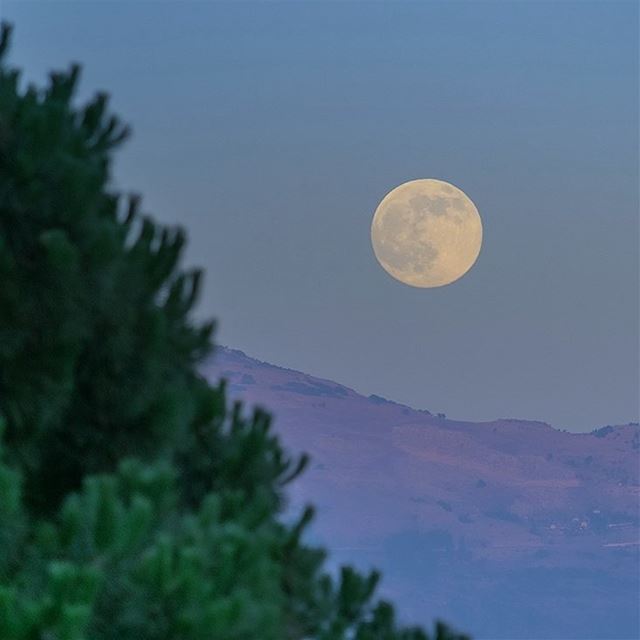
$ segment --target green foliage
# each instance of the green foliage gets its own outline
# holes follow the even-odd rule
[[[0,463],[0,637],[4,640],[303,640],[428,640],[423,630],[399,628],[391,605],[373,600],[378,574],[361,575],[347,566],[333,579],[324,568],[325,552],[304,544],[304,533],[314,513],[309,507],[294,524],[285,524],[281,517],[285,487],[302,472],[308,460],[288,456],[271,430],[271,417],[259,409],[247,416],[239,403],[229,408],[223,383],[213,389],[197,374],[197,366],[211,350],[212,324],[197,325],[190,317],[200,286],[200,272],[186,272],[179,266],[185,239],[182,231],[163,228],[139,213],[139,199],[124,199],[109,189],[112,151],[126,138],[127,129],[107,111],[107,97],[101,94],[81,108],[73,104],[79,69],[52,75],[47,89],[20,88],[19,74],[4,64],[10,29],[5,25],[0,40]],[[435,640],[462,640],[439,625]]]
[[[131,197],[126,203],[108,190],[111,151],[127,136],[127,128],[107,112],[107,98],[102,93],[83,108],[73,109],[72,101],[79,74],[78,66],[66,74],[54,74],[46,91],[30,88],[20,95],[18,72],[3,67],[0,73],[0,223],[0,359],[0,391],[2,410],[8,420],[7,445],[27,468],[25,481],[38,487],[39,507],[54,508],[67,491],[78,488],[84,474],[110,469],[122,455],[154,456],[159,445],[171,447],[171,438],[180,437],[195,410],[191,386],[195,384],[194,366],[209,350],[212,325],[196,326],[187,319],[199,291],[200,272],[183,272],[178,266],[185,240],[183,231],[161,228],[139,213],[139,199]]]

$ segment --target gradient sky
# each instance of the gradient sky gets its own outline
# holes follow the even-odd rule
[[[0,12],[17,26],[11,60],[25,69],[27,79],[42,81],[47,71],[77,60],[84,64],[82,96],[103,88],[113,93],[113,107],[134,127],[134,136],[116,162],[117,186],[143,193],[147,210],[163,221],[185,225],[191,238],[187,262],[205,267],[207,275],[200,312],[220,318],[219,340],[258,358],[336,380],[365,393],[374,393],[459,419],[531,418],[576,431],[638,419],[638,9],[635,2],[324,3],[112,2],[2,2]],[[462,188],[478,206],[484,225],[484,245],[476,266],[460,281],[441,289],[415,290],[392,280],[375,261],[368,234],[374,209],[386,192],[406,180],[429,177],[447,180]]]

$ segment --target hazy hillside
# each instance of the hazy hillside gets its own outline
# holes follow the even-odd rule
[[[314,534],[332,549],[336,560],[379,566],[385,571],[384,589],[396,598],[409,618],[422,621],[439,614],[483,638],[637,638],[640,632],[638,619],[639,499],[640,432],[637,425],[605,427],[590,434],[567,434],[542,423],[507,419],[481,423],[457,422],[375,396],[365,397],[339,384],[260,362],[234,350],[220,348],[203,372],[212,380],[227,377],[232,395],[269,408],[276,416],[276,428],[291,451],[308,451],[312,457],[311,468],[293,488],[293,506],[309,500],[320,508]]]

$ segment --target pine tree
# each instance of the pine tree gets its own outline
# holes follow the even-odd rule
[[[80,67],[53,74],[46,89],[21,89],[19,73],[5,65],[11,29],[3,24],[0,43],[0,636],[4,640],[303,640],[429,640],[424,631],[399,627],[392,605],[374,599],[379,574],[361,575],[346,566],[335,579],[324,570],[324,550],[307,546],[302,538],[314,512],[309,507],[293,525],[281,520],[285,487],[303,471],[307,457],[290,458],[272,432],[270,415],[258,410],[248,414],[241,404],[228,405],[224,383],[214,388],[199,376],[197,366],[212,350],[213,323],[196,324],[190,315],[200,289],[201,271],[185,271],[180,265],[186,237],[181,230],[162,227],[140,212],[140,199],[121,196],[109,187],[112,153],[126,138],[129,130],[108,112],[106,95],[100,94],[83,107],[73,106]],[[439,624],[435,640],[463,640]]]

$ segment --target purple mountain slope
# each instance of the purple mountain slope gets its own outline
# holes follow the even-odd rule
[[[319,508],[313,535],[331,550],[333,561],[380,567],[384,573],[383,592],[396,600],[409,621],[427,622],[436,615],[449,619],[480,638],[576,639],[607,638],[618,640],[640,637],[638,602],[640,430],[637,425],[609,426],[584,435],[559,431],[544,423],[508,419],[479,423],[453,421],[374,396],[365,397],[342,385],[258,361],[236,350],[220,348],[202,372],[213,382],[222,376],[228,380],[230,395],[269,409],[275,416],[275,428],[291,452],[307,451],[313,459],[309,470],[292,487],[292,508],[311,502]]]

